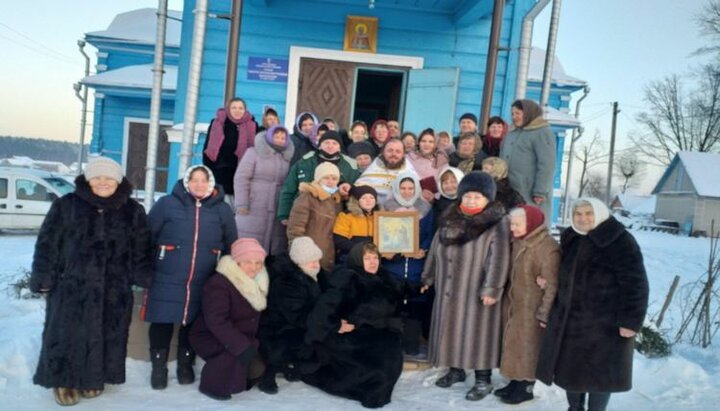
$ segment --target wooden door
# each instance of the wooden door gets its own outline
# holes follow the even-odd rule
[[[351,105],[353,93],[355,71],[356,63],[351,63],[312,59],[301,59],[297,114],[308,110],[314,113],[321,119],[331,117],[343,128],[349,128]]]
[[[126,176],[135,189],[144,190],[145,184],[148,140],[149,128],[149,124],[129,122],[127,157],[127,165]],[[167,139],[167,134],[164,130],[170,126],[161,126],[158,146],[156,170],[156,181],[155,188],[156,192],[165,192],[167,185],[170,145]]]

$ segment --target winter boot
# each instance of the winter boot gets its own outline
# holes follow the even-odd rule
[[[80,397],[77,389],[69,388],[57,387],[53,389],[55,400],[59,405],[64,406],[69,406],[76,405],[79,401]]]
[[[195,379],[195,374],[193,368],[195,357],[195,352],[191,349],[178,347],[177,360],[177,368],[176,372],[178,381],[179,384],[184,385],[193,383]]]
[[[533,391],[534,385],[534,381],[518,381],[515,389],[511,391],[509,395],[501,397],[501,401],[507,404],[519,404],[523,402],[531,400],[534,398]]]
[[[151,378],[151,387],[157,390],[167,388],[168,377],[167,375],[168,371],[167,367],[168,355],[168,349],[150,349],[150,354],[152,367]]]
[[[502,398],[505,397],[509,396],[515,388],[519,381],[513,380],[511,380],[508,385],[507,384],[504,388],[498,389],[494,391],[494,395]]]
[[[276,382],[276,374],[275,370],[268,367],[263,375],[257,384],[258,389],[263,392],[270,395],[275,395],[278,391],[278,386]]]
[[[568,411],[585,411],[586,394],[577,392],[566,392],[566,394],[569,405]]]
[[[493,388],[491,381],[491,370],[475,370],[475,383],[471,389],[467,393],[465,399],[471,401],[477,401],[482,399],[486,396],[492,392]]]
[[[451,386],[456,383],[465,381],[466,375],[464,370],[457,368],[451,367],[447,373],[436,381],[436,386],[443,388],[447,388]]]
[[[285,369],[283,372],[285,379],[289,382],[296,382],[300,380],[301,376],[299,372],[295,369],[294,364],[289,364]]]
[[[79,392],[80,396],[87,399],[91,398],[95,398],[103,393],[103,389],[90,389],[88,390],[80,390]]]

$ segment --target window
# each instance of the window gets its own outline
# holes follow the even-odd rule
[[[42,185],[33,181],[21,179],[16,179],[16,198],[19,200],[44,201],[51,201],[57,197],[53,194],[48,192],[45,186]]]
[[[44,178],[44,180],[48,182],[55,189],[60,192],[61,195],[64,195],[74,191],[74,185],[68,181],[62,178],[54,177]]]
[[[0,198],[4,199],[8,197],[8,180],[4,178],[0,178]]]

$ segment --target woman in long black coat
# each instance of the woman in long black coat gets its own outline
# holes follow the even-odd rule
[[[605,409],[611,393],[631,390],[634,337],[643,325],[648,301],[648,284],[641,252],[634,238],[610,213],[602,202],[593,198],[580,198],[573,205],[573,226],[565,230],[561,237],[562,258],[560,267],[557,299],[552,308],[544,337],[537,368],[537,378],[547,384],[554,383],[566,390],[571,410],[582,410],[585,406],[585,395],[589,392],[589,409],[601,411]]]
[[[34,383],[49,388],[54,388],[56,400],[60,405],[72,405],[78,402],[80,395],[86,398],[99,395],[106,384],[122,384],[125,380],[125,361],[133,301],[131,285],[149,287],[152,277],[150,233],[142,206],[130,198],[132,188],[118,164],[106,157],[90,160],[84,175],[77,177],[75,191],[53,202],[40,230],[35,248],[30,285],[31,291],[47,293],[45,326],[43,331],[42,346]]]
[[[183,179],[176,183],[171,194],[162,197],[153,207],[148,216],[156,249],[155,280],[147,295],[144,320],[151,323],[149,329],[150,351],[152,364],[151,385],[153,389],[164,389],[167,385],[167,369],[168,353],[175,325],[179,323],[177,376],[179,384],[191,384],[194,380],[193,364],[195,355],[188,341],[188,332],[200,308],[203,285],[213,272],[220,256],[229,253],[231,245],[238,237],[233,212],[230,206],[224,202],[222,186],[216,185],[211,171],[206,166],[194,165],[187,170]]]
[[[291,245],[289,254],[285,253],[269,259],[268,268],[271,283],[268,298],[268,306],[262,315],[258,334],[260,342],[260,352],[266,364],[266,370],[257,388],[268,394],[277,394],[278,388],[275,377],[278,372],[282,372],[287,380],[294,381],[299,377],[298,372],[302,372],[303,366],[310,360],[311,348],[304,341],[304,336],[307,330],[307,319],[321,293],[318,282],[320,278],[326,279],[327,273],[321,270],[320,263],[323,252],[310,237],[297,237]]]
[[[364,243],[354,246],[348,257],[347,268],[338,268],[329,277],[329,285],[318,300],[308,320],[306,342],[313,343],[321,366],[313,373],[303,375],[302,380],[331,394],[360,401],[363,406],[370,408],[379,408],[390,402],[393,389],[402,371],[403,359],[401,340],[402,321],[398,314],[401,295],[400,287],[390,274],[379,269],[380,257],[376,247],[371,243]]]

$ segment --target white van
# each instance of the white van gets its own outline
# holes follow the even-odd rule
[[[35,230],[39,229],[50,207],[52,201],[67,193],[74,191],[74,185],[63,176],[42,170],[18,167],[0,167],[0,230]]]

